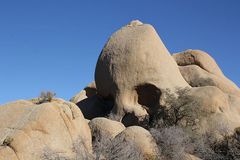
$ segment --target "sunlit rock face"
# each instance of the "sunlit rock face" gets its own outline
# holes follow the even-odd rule
[[[240,97],[240,91],[239,89],[232,81],[225,77],[223,73],[213,58],[207,53],[203,51],[199,50],[189,50],[191,49],[184,51],[179,53],[173,54],[173,56],[179,66],[180,71],[185,80],[193,87],[210,86],[215,86],[217,87],[224,92],[228,94],[235,95]]]
[[[121,28],[111,36],[105,45],[100,55],[96,66],[95,75],[95,80],[98,94],[104,98],[114,100],[113,112],[121,119],[127,113],[132,113],[139,119],[146,117],[153,108],[159,105],[160,101],[160,98],[166,89],[173,91],[177,88],[184,88],[189,86],[180,73],[177,64],[171,56],[152,25],[144,24],[139,21],[132,21],[131,23]]]
[[[58,152],[58,156],[63,157],[70,158],[75,156],[74,146],[78,144],[78,152],[84,156],[92,154],[92,142],[90,129],[81,112],[77,106],[73,103],[61,100],[53,100],[53,102],[39,104],[35,104],[30,101],[22,100],[17,101],[0,106],[0,159],[7,160],[33,160],[44,159],[44,157],[51,157]]]
[[[136,20],[123,27],[114,33],[106,43],[98,59],[95,72],[95,82],[91,83],[69,101],[58,98],[48,97],[41,97],[28,100],[20,100],[0,106],[0,160],[8,160],[71,159],[129,159],[144,159],[148,160],[157,159],[182,159],[187,160],[200,159],[240,159],[240,89],[225,76],[213,58],[206,52],[199,50],[187,50],[171,56],[153,27]]]

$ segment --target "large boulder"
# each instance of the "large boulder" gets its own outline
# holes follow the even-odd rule
[[[122,132],[125,128],[125,127],[122,123],[105,118],[101,117],[102,118],[96,118],[92,119],[89,123],[90,129],[91,127],[92,135],[93,149],[96,156],[96,159],[98,159],[98,157],[102,157],[102,160],[104,156],[106,160],[107,159],[115,159],[113,158],[112,158],[114,153],[111,152],[112,145],[112,141],[115,137],[117,135]]]
[[[229,130],[229,132],[233,131],[236,127],[240,126],[240,116],[239,111],[240,107],[238,103],[240,99],[236,97],[230,96],[221,91],[219,88],[212,86],[206,86],[204,87],[198,87],[192,88],[187,92],[180,96],[175,103],[179,103],[179,107],[174,109],[177,109],[176,113],[176,124],[190,131],[195,135],[200,134],[204,134],[207,132],[214,130]]]
[[[95,80],[98,92],[99,95],[106,99],[112,99],[116,102],[112,111],[121,118],[127,113],[132,113],[141,120],[148,115],[147,110],[156,106],[159,105],[159,99],[164,90],[168,88],[169,90],[173,91],[178,87],[184,88],[189,86],[182,76],[175,61],[171,56],[152,25],[144,24],[139,21],[132,21],[131,23],[123,27],[111,36],[103,49],[97,63],[95,73]]]
[[[48,158],[54,154],[58,154],[59,157],[73,157],[77,154],[80,156],[88,156],[89,157],[92,152],[91,135],[91,131],[80,110],[74,103],[59,100],[49,103],[45,103],[37,105],[30,101],[20,100],[15,102],[10,103],[0,106],[0,157],[4,157],[3,159],[7,159],[30,160],[35,159]]]
[[[222,90],[224,92],[228,94],[232,94],[240,96],[240,91],[237,85],[235,85],[232,81],[225,77],[221,70],[213,58],[207,53],[203,51],[199,50],[187,50],[179,53],[173,54],[173,57],[179,66],[180,71],[185,80],[193,87],[210,86],[215,86]]]
[[[224,76],[221,70],[213,58],[207,53],[203,51],[199,50],[192,50],[191,49],[178,53],[173,54],[173,57],[179,66],[196,65],[200,67],[210,73],[220,76]]]
[[[207,86],[205,87],[200,87],[192,88],[189,93],[188,93],[192,100],[194,100],[198,102],[199,107],[205,112],[210,113],[214,113],[218,112],[220,113],[229,110],[229,107],[228,96],[224,94],[221,90],[216,87],[211,86]]]
[[[224,92],[228,94],[232,94],[235,95],[240,96],[240,91],[238,87],[232,82],[230,80],[223,76],[218,76],[210,73],[204,70],[198,66],[196,65],[190,65],[186,66],[181,66],[179,67],[180,71],[185,79],[192,87],[211,86],[215,86],[222,90]]]
[[[112,139],[121,132],[125,129],[125,127],[122,123],[105,118],[101,117],[102,118],[96,118],[92,119],[89,123],[90,129],[91,127],[92,134],[93,136],[108,137],[110,139]]]
[[[240,97],[232,95],[229,95],[229,102],[232,110],[233,110],[238,114],[240,115]]]
[[[138,126],[130,126],[132,127],[128,127],[114,138],[113,140],[113,144],[117,144],[121,143],[128,142],[134,146],[137,150],[139,150],[147,160],[156,159],[159,154],[158,151],[157,145],[150,132],[143,128]],[[121,142],[118,140],[122,140]]]
[[[229,95],[223,92],[218,88],[214,86],[205,86],[203,87],[196,87],[186,90],[178,91],[178,96],[170,95],[168,96],[170,105],[164,106],[158,115],[160,119],[154,123],[154,127],[156,127],[158,131],[161,131],[172,127],[168,126],[175,126],[179,131],[183,131],[181,136],[181,134],[173,135],[177,132],[171,132],[167,131],[166,137],[162,136],[161,132],[158,132],[157,137],[153,134],[155,138],[160,149],[167,150],[169,152],[161,152],[166,157],[173,147],[170,157],[178,155],[174,147],[179,147],[182,156],[183,150],[187,154],[183,156],[187,158],[187,159],[192,158],[187,155],[191,154],[204,159],[212,159],[212,157],[219,156],[227,152],[228,148],[221,148],[224,145],[228,145],[224,140],[229,137],[240,124],[240,116],[239,112],[240,106],[240,100],[237,96]],[[174,145],[173,141],[163,140],[167,137],[171,138],[168,140],[172,140],[171,136],[179,140],[179,144],[183,147],[181,151],[181,147]],[[220,148],[222,152],[220,153],[216,150]],[[225,154],[222,159],[227,159]],[[186,136],[183,140],[180,138]]]

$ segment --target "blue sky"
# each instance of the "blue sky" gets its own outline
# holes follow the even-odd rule
[[[152,24],[156,29],[167,47],[171,53],[182,51],[188,49],[200,49],[208,52],[217,62],[227,77],[234,81],[239,87],[240,83],[240,62],[239,64],[240,54],[239,50],[240,42],[240,0],[203,0],[199,1],[195,0],[130,0],[113,1],[107,0],[96,1],[90,0],[28,0],[8,0],[0,2],[0,104],[19,99],[28,99],[38,96],[41,91],[48,90],[56,92],[58,97],[68,99],[81,90],[85,85],[94,80],[94,72],[97,59],[102,48],[110,35],[119,28],[134,19],[138,19],[143,22]]]

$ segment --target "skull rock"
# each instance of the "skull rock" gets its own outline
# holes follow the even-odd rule
[[[104,47],[100,55],[96,66],[95,75],[95,79],[97,90],[99,95],[106,99],[110,99],[114,100],[115,104],[112,111],[121,120],[125,114],[129,117],[132,114],[139,120],[148,115],[154,107],[158,106],[162,95],[166,89],[173,91],[177,88],[181,88],[190,87],[181,74],[176,63],[161,40],[154,28],[148,24],[143,24],[139,21],[132,21],[131,23],[123,27],[112,35]]]

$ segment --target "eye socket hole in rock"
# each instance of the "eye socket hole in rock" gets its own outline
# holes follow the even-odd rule
[[[135,88],[137,94],[137,98],[138,104],[142,105],[147,111],[150,116],[149,117],[145,117],[145,119],[141,121],[139,121],[138,117],[136,117],[134,113],[126,113],[124,117],[122,118],[122,122],[126,127],[136,125],[141,126],[145,128],[151,119],[152,118],[151,115],[157,110],[159,106],[159,102],[161,94],[161,91],[155,85],[146,83],[140,85]]]
[[[134,126],[135,125],[139,125],[139,123],[138,118],[133,114],[135,113],[127,113],[127,115],[126,113],[124,117],[123,117],[121,122],[123,123],[125,127]]]
[[[153,113],[156,108],[158,105],[159,107],[159,102],[161,94],[160,88],[159,90],[155,85],[146,83],[140,85],[135,88],[136,91],[138,96],[138,103],[141,105],[145,106],[147,108],[145,108],[150,115],[152,115],[152,111]]]
[[[136,117],[134,113],[126,113],[124,117],[123,117],[121,121],[124,125],[125,127],[134,126],[140,126],[144,128],[148,128],[149,118],[150,117],[146,117],[140,121],[139,120],[137,116]]]

